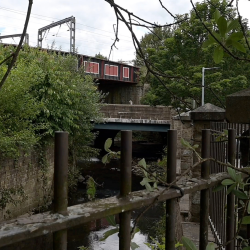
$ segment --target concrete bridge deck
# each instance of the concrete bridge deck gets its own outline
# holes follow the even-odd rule
[[[104,116],[104,122],[99,124],[95,124],[95,129],[118,130],[126,130],[147,131],[162,132],[166,132],[170,129],[171,119],[174,114],[174,110],[170,107],[162,106],[158,106],[154,107],[147,105],[136,105],[114,104],[105,104],[101,110]]]

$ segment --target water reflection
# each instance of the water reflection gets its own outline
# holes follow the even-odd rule
[[[110,226],[107,220],[104,218],[99,220],[93,221],[82,225],[68,230],[68,250],[76,250],[80,246],[86,246],[90,247],[90,250],[115,250],[119,249],[119,242],[118,233],[115,233],[109,236],[103,241],[102,241],[104,234],[110,230],[115,228],[114,226]],[[146,250],[150,249],[143,243],[149,242],[150,236],[155,238],[157,236],[155,230],[155,226],[158,224],[164,209],[163,207],[163,203],[158,203],[147,211],[139,221],[137,227],[141,230],[135,234],[133,241],[139,246],[138,250]],[[145,209],[141,209],[132,212],[132,218],[134,219]],[[119,219],[119,215],[116,215],[116,222],[118,223]],[[131,220],[131,224],[133,223]]]
[[[103,236],[104,233],[110,230],[116,228],[112,226],[110,226],[108,227],[99,231],[93,232],[91,232],[89,236],[90,242],[91,242],[89,246],[90,248],[90,250],[115,250],[119,249],[119,240],[118,233],[116,233],[110,236],[105,240],[103,241],[99,241]],[[132,241],[136,243],[139,247],[138,250],[148,250],[151,249],[144,244],[146,241],[147,243],[147,235],[143,235],[143,234],[139,232],[137,233],[136,233],[133,240]]]
[[[68,230],[68,250],[77,250],[79,246],[89,247],[90,250],[119,250],[119,242],[118,233],[111,235],[103,241],[100,241],[105,233],[106,232],[114,228],[112,225],[111,227],[105,218],[100,220],[94,221]],[[82,173],[83,176],[91,176],[99,183],[103,183],[102,187],[97,187],[96,198],[99,199],[117,195],[119,193],[120,183],[119,161],[113,162],[110,164],[104,165],[99,161],[95,161],[91,166],[85,167]],[[150,236],[156,237],[156,233],[154,227],[159,221],[163,212],[163,203],[157,203],[152,208],[147,211],[139,221],[137,226],[141,230],[135,234],[133,241],[139,246],[138,250],[146,250],[151,249],[144,244],[149,241]],[[74,203],[83,203],[86,196],[86,186],[82,186],[77,189],[80,196]],[[143,189],[143,187],[139,184],[142,178],[133,175],[132,187],[133,191]],[[145,209],[143,209],[132,211],[132,218],[134,219]],[[119,223],[119,219],[116,215],[116,223]]]

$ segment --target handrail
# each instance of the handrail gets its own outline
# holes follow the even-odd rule
[[[126,198],[122,198],[112,197],[69,207],[68,208],[69,216],[64,216],[57,213],[52,215],[50,212],[34,215],[27,218],[19,218],[0,224],[0,247],[1,247],[25,240],[75,226],[94,220],[103,218],[107,216],[130,210],[134,210],[143,206],[147,206],[154,202],[157,197],[157,202],[159,202],[180,197],[180,191],[175,189],[167,189],[159,186],[159,190],[149,192],[145,190],[133,192]],[[210,188],[218,184],[223,180],[230,176],[226,173],[219,173],[217,174],[210,175],[208,180],[200,180],[195,178],[187,180],[186,183],[179,185],[183,190],[186,195],[201,190]]]

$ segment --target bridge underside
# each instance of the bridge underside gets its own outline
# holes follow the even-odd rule
[[[166,124],[144,123],[131,123],[113,122],[107,122],[105,123],[99,124],[95,124],[94,129],[99,130],[99,129],[110,130],[123,130],[142,131],[161,132],[167,132],[170,128],[170,124]]]

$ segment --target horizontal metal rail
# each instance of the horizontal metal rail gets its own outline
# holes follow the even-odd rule
[[[107,216],[123,212],[137,209],[141,207],[149,205],[155,202],[163,201],[181,197],[180,191],[174,188],[168,189],[160,187],[158,190],[151,192],[145,190],[141,191],[133,192],[126,197],[122,198],[112,197],[69,207],[68,208],[68,215],[64,216],[58,213],[54,214],[48,213],[50,212],[15,219],[4,223],[0,224],[0,247],[43,235],[83,224],[90,221],[103,218]],[[223,180],[229,177],[227,173],[219,173],[209,176],[208,180],[191,179],[186,181],[179,185],[183,190],[185,195],[201,190],[210,188],[218,184]]]

